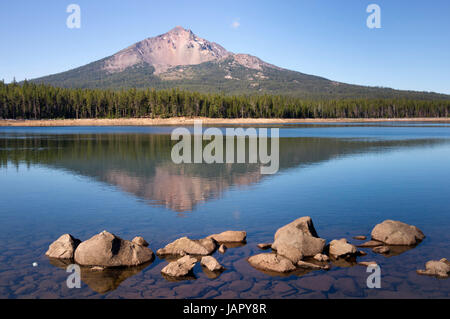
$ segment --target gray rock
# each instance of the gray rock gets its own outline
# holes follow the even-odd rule
[[[146,247],[150,246],[149,245],[149,243],[142,237],[139,236],[135,237],[132,241],[133,243]]]
[[[316,230],[314,228],[312,220],[310,217],[302,217],[287,225],[277,230],[277,231],[274,237],[274,242],[272,245],[272,249],[276,250],[279,255],[283,255],[279,250],[288,255],[287,258],[292,258],[291,262],[296,263],[304,257],[312,257],[319,253],[322,253],[325,246],[325,240],[318,237]]]
[[[224,269],[225,268],[221,265],[219,263],[214,257],[210,256],[206,256],[201,258],[201,265],[205,267],[210,271],[214,272],[216,271],[220,271]]]
[[[178,239],[162,248],[157,251],[157,254],[162,256],[167,255],[176,255],[180,256],[187,255],[193,255],[204,256],[212,254],[215,250],[217,246],[214,240],[209,238],[198,240],[192,240],[186,237]]]
[[[75,238],[69,234],[65,234],[60,236],[57,240],[50,245],[45,255],[51,258],[64,259],[74,259],[74,253],[81,241]]]
[[[413,226],[397,221],[390,220],[386,220],[380,224],[376,225],[372,231],[372,239],[382,242],[389,245],[400,245],[411,246],[417,244],[425,238],[425,236],[422,231],[415,226]]]
[[[176,278],[179,277],[184,277],[188,275],[192,270],[197,262],[197,259],[190,256],[185,256],[175,261],[170,263],[165,267],[162,269],[161,273],[167,276]]]
[[[245,231],[225,231],[225,232],[208,236],[208,238],[211,238],[220,243],[238,243],[245,242],[246,238],[247,235]]]
[[[248,261],[250,265],[257,269],[261,270],[266,271],[281,273],[285,273],[293,271],[296,269],[295,265],[288,259],[282,256],[270,253],[265,253],[256,255],[249,258]]]
[[[331,255],[336,258],[344,257],[348,257],[356,255],[357,251],[356,247],[353,245],[348,243],[346,239],[344,237],[343,239],[330,241],[329,250],[330,255]]]
[[[444,258],[436,262],[435,260],[427,262],[425,266],[427,268],[424,270],[417,270],[417,273],[421,275],[426,275],[439,277],[444,278],[448,278],[450,274],[450,262],[446,259]]]
[[[154,254],[150,249],[120,238],[104,230],[103,232],[81,243],[77,248],[74,255],[76,264],[77,263],[84,266],[115,267],[128,267],[141,265],[154,259]]]

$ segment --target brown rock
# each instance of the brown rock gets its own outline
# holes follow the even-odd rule
[[[296,268],[292,262],[288,259],[282,256],[270,253],[265,253],[249,257],[248,261],[250,265],[259,270],[283,273],[294,271]]]
[[[374,261],[369,261],[367,262],[358,262],[358,265],[365,266],[367,267],[372,265],[376,265],[378,264]]]
[[[211,239],[206,238],[199,240],[192,240],[186,237],[178,239],[162,248],[157,251],[157,254],[162,256],[167,255],[195,255],[204,256],[212,254],[216,248],[216,243]]]
[[[345,238],[338,240],[334,240],[330,242],[329,251],[330,255],[334,256],[336,258],[343,257],[347,257],[354,256],[357,252],[357,248],[353,245],[349,244]]]
[[[304,269],[320,270],[323,269],[329,269],[329,265],[325,265],[325,266],[318,265],[311,263],[303,261],[299,261],[297,264],[298,267]]]
[[[151,261],[154,257],[153,253],[150,249],[120,238],[104,230],[102,233],[94,236],[90,239],[83,242],[78,246],[75,252],[75,262],[81,265],[87,266],[112,267],[118,267],[137,266]]]
[[[371,241],[368,241],[362,244],[356,246],[358,247],[365,248],[369,248],[381,246],[383,245],[383,243],[379,241],[369,240]]]
[[[267,250],[271,248],[272,246],[272,244],[270,243],[260,243],[262,244],[258,244],[257,247],[263,250]]]
[[[446,259],[444,258],[439,261],[435,261],[435,260],[427,262],[425,266],[427,268],[424,270],[417,270],[417,273],[421,275],[426,275],[439,277],[444,278],[448,278],[450,274],[450,262]]]
[[[287,225],[277,230],[277,231],[274,237],[274,242],[272,245],[272,249],[276,250],[278,254],[282,255],[278,250],[288,254],[292,262],[296,263],[302,258],[299,256],[306,257],[314,256],[317,254],[322,252],[325,246],[325,240],[318,237],[317,233],[313,225],[311,217],[302,217]]]
[[[354,236],[353,239],[358,240],[365,240],[368,238],[365,236]]]
[[[225,254],[225,253],[227,249],[227,247],[223,244],[221,244],[218,250],[221,254]]]
[[[188,275],[192,270],[197,262],[197,259],[194,258],[190,256],[186,256],[181,258],[176,261],[170,263],[165,267],[162,269],[161,273],[167,276],[172,277],[183,277]]]
[[[380,254],[388,254],[390,252],[390,248],[386,246],[377,246],[379,247],[375,247],[371,250],[374,252]]]
[[[327,262],[329,261],[329,257],[327,255],[321,254],[316,254],[314,257],[315,260],[321,262]]]
[[[57,240],[50,245],[45,255],[51,258],[64,259],[74,259],[74,253],[81,241],[75,238],[69,234],[65,234],[60,236]]]
[[[210,271],[214,272],[216,271],[220,271],[224,269],[225,268],[221,265],[219,263],[214,257],[210,256],[206,256],[201,258],[201,265],[205,267]]]
[[[422,241],[425,237],[421,230],[414,226],[409,225],[398,221],[386,220],[380,224],[376,225],[372,231],[372,239],[377,240],[389,245],[401,245],[410,246],[415,245]]]
[[[135,237],[132,241],[133,243],[146,247],[150,246],[149,245],[149,243],[142,237],[139,236]]]
[[[208,236],[208,238],[211,238],[220,243],[238,243],[245,242],[246,238],[247,235],[245,231],[225,231],[225,232]]]

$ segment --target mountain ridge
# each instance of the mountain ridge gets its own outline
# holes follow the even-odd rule
[[[144,88],[165,89],[176,88],[207,93],[223,93],[229,95],[267,94],[278,95],[285,95],[304,98],[402,98],[431,100],[432,99],[450,99],[450,95],[429,92],[407,91],[384,88],[355,85],[334,81],[321,77],[281,68],[248,54],[230,52],[220,45],[197,36],[191,30],[178,26],[166,33],[140,41],[110,56],[77,68],[63,72],[31,80],[31,82],[47,84],[59,87],[74,88],[120,89],[135,88]]]

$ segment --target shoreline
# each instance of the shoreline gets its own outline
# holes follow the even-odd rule
[[[274,119],[260,118],[237,118],[233,119],[211,118],[195,117],[191,118],[185,117],[163,119],[159,118],[154,119],[148,118],[130,118],[108,119],[66,119],[32,120],[0,120],[0,127],[45,127],[88,126],[143,126],[186,125],[193,125],[195,120],[201,120],[205,125],[218,124],[216,125],[232,124],[242,124],[246,125],[255,124],[282,124],[305,123],[309,124],[320,123],[368,123],[391,122],[416,122],[439,123],[450,123],[450,117],[444,118],[348,118],[326,119],[286,119],[278,118]]]

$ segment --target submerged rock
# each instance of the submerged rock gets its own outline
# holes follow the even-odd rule
[[[210,256],[206,256],[201,259],[201,265],[205,267],[210,271],[212,272],[219,271],[223,270],[224,268],[214,257]]]
[[[427,262],[425,266],[427,268],[424,270],[417,270],[417,273],[421,275],[426,275],[439,277],[444,278],[448,278],[450,274],[450,262],[446,259],[444,258],[439,261],[432,260],[432,261]]]
[[[376,225],[372,231],[372,239],[382,242],[389,245],[399,245],[412,246],[417,244],[425,238],[425,236],[422,231],[415,226],[409,225],[402,222],[390,220],[386,220],[380,224]]]
[[[323,270],[327,270],[331,267],[328,265],[319,265],[303,261],[299,261],[297,264],[298,267],[300,268],[307,269],[318,270],[325,269]]]
[[[382,242],[373,240],[369,240],[371,241],[368,241],[362,244],[356,246],[358,247],[365,248],[369,248],[376,247],[384,245]]]
[[[142,237],[139,236],[135,237],[132,241],[133,243],[146,247],[150,246],[149,245],[149,243]]]
[[[197,259],[190,256],[185,256],[183,257],[170,263],[165,267],[161,270],[161,273],[167,276],[172,277],[183,277],[188,275],[192,270],[197,262]]]
[[[225,231],[225,232],[208,236],[208,238],[211,238],[220,243],[238,243],[245,242],[246,238],[247,235],[245,231]]]
[[[216,242],[213,239],[207,238],[199,240],[192,240],[187,237],[182,238],[178,239],[162,248],[157,251],[157,255],[179,255],[177,256],[191,255],[206,256],[212,254],[215,250],[217,246]]]
[[[115,267],[128,267],[137,266],[153,260],[154,256],[153,252],[148,248],[138,245],[127,240],[124,240],[104,230],[103,232],[81,243],[77,248],[74,255],[76,264],[77,263],[84,266]]]
[[[377,264],[377,262],[373,261],[370,261],[366,262],[358,262],[358,265],[369,267],[367,266],[376,266]]]
[[[379,247],[375,247],[371,250],[374,252],[380,254],[388,254],[390,252],[390,248],[386,246],[377,246]]]
[[[276,250],[278,255],[282,255],[286,254],[289,259],[294,263],[296,263],[304,257],[311,257],[323,252],[325,245],[325,240],[318,237],[317,233],[313,225],[312,219],[309,217],[302,217],[289,224],[282,227],[283,228],[278,229],[274,237],[274,242],[272,245],[272,249]]]
[[[296,269],[295,265],[288,259],[282,256],[271,253],[265,253],[256,255],[249,258],[248,261],[250,265],[257,269],[261,270],[266,271],[281,273],[285,273],[293,271]]]
[[[365,240],[368,238],[365,236],[354,236],[353,239],[358,240]]]
[[[74,259],[74,253],[76,249],[81,242],[80,240],[75,238],[69,234],[65,234],[60,236],[57,240],[50,245],[45,255],[51,258],[62,259]]]
[[[345,257],[349,257],[354,256],[358,253],[357,252],[356,246],[349,244],[345,238],[343,238],[343,239],[331,241],[329,247],[329,254],[336,258]]]

